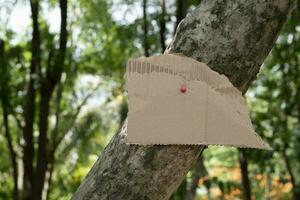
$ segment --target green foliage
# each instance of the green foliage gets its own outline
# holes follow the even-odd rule
[[[248,100],[252,111],[251,115],[256,129],[273,148],[273,152],[249,152],[249,158],[253,160],[255,166],[253,170],[262,172],[267,171],[273,177],[279,177],[279,182],[284,183],[291,181],[291,176],[294,176],[295,180],[293,187],[293,191],[299,194],[300,186],[300,181],[299,176],[300,168],[299,157],[300,153],[299,149],[300,145],[300,92],[300,83],[299,52],[300,48],[299,17],[299,4],[298,9],[295,10],[289,21],[283,30],[279,38],[277,43],[274,47],[271,54],[266,61],[258,78],[251,90]]]
[[[119,107],[124,101],[122,97],[123,72],[127,59],[136,52],[135,41],[135,25],[129,26],[120,25],[113,21],[109,11],[111,5],[106,1],[71,1],[69,3],[69,14],[68,39],[65,64],[61,79],[50,102],[50,113],[48,118],[49,124],[48,130],[49,148],[54,144],[52,138],[56,137],[61,139],[55,154],[55,160],[50,191],[50,199],[69,199],[109,140],[119,126],[119,117],[118,113]],[[9,124],[18,156],[17,160],[21,162],[23,154],[22,149],[23,142],[22,136],[23,114],[25,106],[25,99],[29,76],[30,65],[32,57],[31,52],[31,24],[28,24],[28,35],[18,32],[14,33],[0,20],[5,29],[1,30],[1,38],[6,42],[5,55],[5,64],[1,68],[5,66],[6,72],[0,74],[1,83],[5,82],[10,105]],[[38,94],[42,83],[46,76],[47,69],[55,63],[54,57],[58,54],[59,33],[50,31],[50,25],[46,13],[58,8],[57,0],[42,4],[39,24],[41,43],[41,69],[34,75],[37,81],[34,86]],[[13,186],[12,170],[7,145],[6,140],[1,132],[0,139],[1,161],[0,174],[0,199],[11,199]],[[38,140],[38,123],[39,103],[41,96],[37,94],[36,115],[34,129],[34,141]],[[29,4],[20,4],[25,7]],[[3,111],[0,109],[0,117]],[[1,126],[3,120],[0,118]]]

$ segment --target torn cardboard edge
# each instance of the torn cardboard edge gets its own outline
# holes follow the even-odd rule
[[[218,145],[231,146],[243,148],[249,148],[270,149],[254,131],[249,116],[249,112],[244,98],[239,90],[235,88],[227,78],[210,69],[208,66],[193,59],[177,55],[168,54],[145,58],[129,59],[126,70],[126,86],[128,93],[129,104],[128,121],[128,134],[125,141],[130,144],[149,145]],[[186,92],[181,91],[182,87],[186,87]]]

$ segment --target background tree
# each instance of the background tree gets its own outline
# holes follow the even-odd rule
[[[29,199],[45,199],[49,198],[52,182],[59,181],[55,168],[59,168],[60,161],[57,156],[71,153],[78,140],[86,142],[92,138],[96,130],[106,130],[105,126],[98,122],[99,126],[93,128],[92,134],[87,131],[85,136],[81,131],[76,131],[77,121],[87,101],[100,88],[99,83],[91,85],[90,89],[83,88],[85,92],[80,92],[80,87],[76,86],[76,92],[74,85],[78,79],[82,79],[82,75],[102,71],[104,74],[103,79],[111,72],[115,73],[115,80],[118,80],[124,58],[127,54],[120,50],[118,59],[105,61],[103,57],[99,60],[87,58],[92,54],[87,44],[84,52],[73,54],[81,49],[74,46],[74,39],[85,41],[93,38],[87,34],[83,36],[73,34],[67,31],[68,23],[73,27],[78,27],[77,23],[83,22],[90,16],[86,15],[85,18],[73,19],[67,19],[68,7],[73,13],[79,5],[87,11],[94,5],[100,6],[98,2],[91,2],[87,5],[85,1],[80,2],[74,1],[68,5],[66,0],[57,1],[53,1],[49,5],[36,1],[31,1],[29,5],[31,10],[32,28],[31,41],[18,44],[14,47],[13,45],[5,49],[1,39],[1,76],[1,96],[4,130],[13,164],[14,184],[14,199]],[[49,25],[40,14],[45,5],[49,6],[48,10],[58,8],[60,12],[60,30],[57,34],[50,32]],[[116,36],[118,31],[122,31],[122,27],[116,31],[110,27],[113,23],[110,16],[106,15],[104,20],[106,30],[100,29],[106,36],[112,33]],[[90,62],[100,62],[104,65],[111,65],[120,67],[116,70],[103,67],[98,70],[96,66],[91,65]],[[93,126],[97,123],[94,119],[99,119],[99,115],[91,113],[86,125]],[[121,38],[116,41],[106,41],[106,45],[113,44],[114,49],[122,49]],[[8,45],[15,36],[10,30],[3,33]],[[23,169],[19,174],[17,164],[21,162]],[[23,175],[22,184],[18,188],[19,176]],[[13,125],[14,137],[11,136],[9,128]],[[108,4],[103,0],[102,5],[106,6]],[[66,141],[65,135],[72,139]],[[9,122],[12,116],[15,122]],[[116,50],[113,55],[118,56]],[[69,34],[69,47],[67,40]],[[14,78],[19,76],[27,78]],[[14,149],[19,150],[14,154]],[[108,87],[103,84],[102,88]],[[21,195],[18,194],[21,188]]]

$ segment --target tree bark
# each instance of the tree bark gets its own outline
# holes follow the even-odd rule
[[[174,39],[165,53],[181,53],[194,59],[207,63],[213,70],[226,75],[233,84],[242,91],[246,91],[251,81],[255,78],[260,66],[272,47],[280,30],[284,23],[296,0],[227,0],[223,1],[215,0],[206,0],[201,2],[200,6],[196,9],[181,22]],[[204,147],[195,145],[164,145],[142,146],[126,144],[124,139],[127,135],[126,122],[120,132],[114,136],[74,195],[73,199],[144,199],[168,199],[180,183],[185,175]]]
[[[238,153],[239,155],[239,160],[240,166],[242,177],[243,195],[243,200],[251,200],[251,191],[250,182],[248,174],[248,162],[245,154],[243,150],[244,149],[239,149]]]

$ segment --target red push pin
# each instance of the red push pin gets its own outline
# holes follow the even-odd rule
[[[187,91],[187,86],[186,85],[182,85],[180,89],[181,93],[186,93]]]

